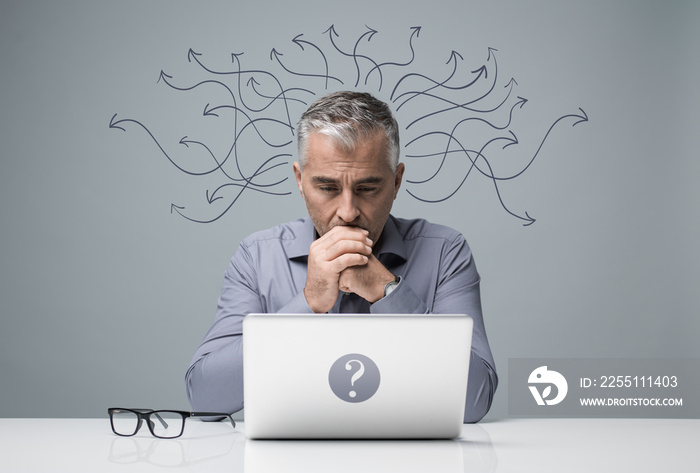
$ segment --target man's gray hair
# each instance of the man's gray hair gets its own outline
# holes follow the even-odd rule
[[[384,132],[387,139],[387,146],[386,155],[391,169],[395,171],[399,163],[400,146],[398,125],[388,105],[370,94],[351,91],[342,91],[329,94],[315,101],[302,116],[297,126],[299,163],[302,170],[306,160],[306,150],[308,138],[311,133],[320,133],[330,137],[346,151],[353,151],[358,142],[372,138],[379,131]]]

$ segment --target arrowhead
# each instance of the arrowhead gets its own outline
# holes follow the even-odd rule
[[[167,83],[166,77],[168,79],[172,79],[172,76],[169,75],[163,72],[165,71],[161,70],[158,81],[156,82],[158,83],[162,80]]]
[[[471,72],[475,74],[478,73],[478,75],[482,75],[485,77],[483,78],[488,78],[488,70],[486,66],[487,65],[484,65],[482,66],[476,70],[475,70]]]
[[[504,145],[502,149],[504,149],[509,146],[519,144],[519,142],[515,134],[510,130],[509,131],[513,138],[505,145]]]
[[[211,204],[215,201],[221,199],[223,199],[224,198],[220,196],[218,197],[214,197],[216,193],[221,187],[218,187],[210,196],[208,188],[206,191],[206,198],[209,204]]]
[[[366,25],[364,25],[368,28],[370,35],[368,38],[368,42],[371,41],[372,37],[376,34],[378,33],[378,31]]]
[[[324,33],[329,33],[329,31],[331,35],[335,35],[337,37],[339,36],[335,30],[333,23]]]
[[[195,52],[194,50],[190,48],[188,52],[188,62],[192,62],[193,57],[196,56],[200,56],[203,54]]]
[[[498,51],[497,49],[490,47],[488,47],[488,56],[487,60],[490,60],[492,56],[493,55],[495,58],[495,54],[492,53],[494,53]]]
[[[185,136],[184,137],[183,136],[179,142],[179,144],[180,144],[184,145],[189,148],[189,146],[188,141],[185,140],[189,137]]]
[[[461,54],[454,50],[451,51],[450,57],[446,63],[447,64],[452,61],[454,60],[456,64],[457,59],[457,55],[461,60],[463,60],[463,56]]]
[[[270,56],[271,61],[273,58],[273,54],[276,57],[280,56],[284,56],[282,55],[284,54],[277,52],[275,48],[274,47],[271,51]]]
[[[418,27],[411,27],[414,31],[413,35],[414,34],[418,37],[422,28],[421,26],[416,26]]]
[[[123,130],[121,131],[126,131],[125,128],[121,127],[116,125],[116,123],[121,123],[119,122],[115,122],[114,119],[116,118],[117,114],[115,113],[111,119],[110,121],[109,128],[115,128]]]
[[[208,102],[205,106],[203,114],[203,116],[214,116],[219,117],[219,115],[214,113],[209,109],[210,105]]]
[[[529,216],[528,212],[526,210],[525,214],[527,218],[527,223],[523,224],[523,226],[529,226],[535,223],[536,221],[537,220]]]
[[[582,119],[576,122],[571,126],[573,126],[577,125],[577,124],[582,122],[586,122],[589,120],[587,115],[585,111],[583,109],[579,108],[579,109],[583,115],[583,116],[578,115],[574,115],[580,118]]]
[[[304,47],[301,41],[299,41],[299,39],[302,35],[303,37],[303,33],[296,36],[296,37],[292,39],[292,43],[293,42],[299,46],[303,51],[304,49]]]
[[[528,99],[518,96],[518,100],[516,103],[516,105],[520,104],[520,108],[522,108],[528,101]]]

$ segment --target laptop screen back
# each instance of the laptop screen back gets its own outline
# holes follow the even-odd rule
[[[358,314],[317,315],[279,314],[250,314],[243,322],[244,365],[244,410],[246,435],[251,438],[453,438],[461,432],[464,415],[473,319],[464,315],[380,315]]]

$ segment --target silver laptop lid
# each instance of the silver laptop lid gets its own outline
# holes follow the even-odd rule
[[[473,321],[466,315],[383,315],[360,314],[306,315],[296,314],[251,314],[245,318],[243,325],[245,431],[249,438],[454,438],[461,432],[464,414]]]

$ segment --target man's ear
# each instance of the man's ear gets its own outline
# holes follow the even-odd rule
[[[394,199],[396,199],[399,190],[402,182],[402,177],[405,169],[405,165],[403,163],[399,163],[396,169],[395,174],[395,184]]]
[[[293,168],[298,188],[301,194],[302,198],[304,197],[302,182],[302,172],[300,166],[298,162],[294,162],[293,164]]]

